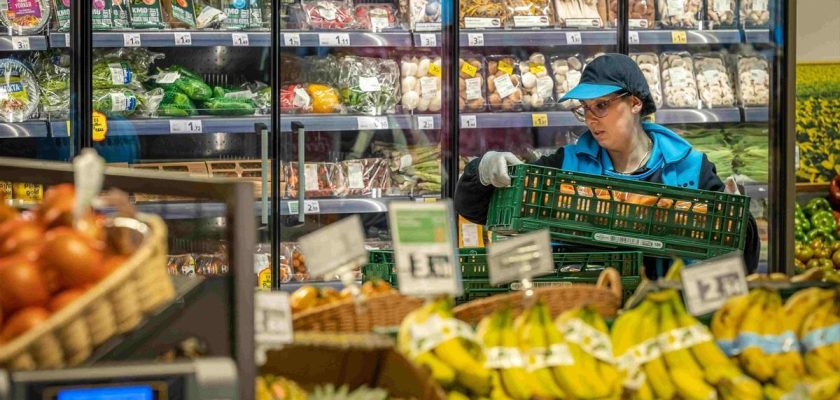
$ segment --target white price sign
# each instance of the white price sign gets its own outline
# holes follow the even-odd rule
[[[460,122],[461,128],[469,129],[473,129],[477,127],[476,115],[463,115],[461,116],[460,117]]]
[[[190,32],[174,32],[174,38],[175,46],[192,46],[192,38]]]
[[[468,33],[468,46],[477,47],[484,46],[484,37],[483,33]]]
[[[487,251],[487,256],[490,284],[495,285],[512,282],[552,273],[555,269],[551,251],[551,241],[549,233],[546,229],[517,236],[508,240],[490,244]]]
[[[426,33],[424,34],[422,33],[419,35],[420,39],[420,47],[436,47],[437,45],[436,34],[431,33],[431,34]]]
[[[70,43],[71,39],[70,40],[70,35],[71,34],[68,33],[64,34],[65,46],[66,47],[70,47]]]
[[[249,35],[250,34],[244,33],[232,33],[231,36],[233,46],[240,46],[245,47],[250,46]]]
[[[629,44],[640,44],[639,32],[634,31],[630,31],[629,33],[629,37],[628,38]]]
[[[358,130],[382,130],[389,129],[389,122],[387,117],[377,116],[378,117],[366,116],[361,116],[357,118]]]
[[[701,262],[682,269],[681,274],[683,289],[683,294],[688,311],[694,315],[701,315],[709,313],[718,309],[731,297],[748,293],[748,288],[745,276],[745,267],[740,253],[736,253]]]
[[[31,48],[29,37],[23,36],[12,36],[12,46],[14,50],[30,50]]]
[[[281,346],[293,342],[293,330],[292,315],[288,293],[279,291],[274,292],[266,291],[255,292],[254,304],[255,310],[254,318],[255,328],[255,341],[257,352],[257,360],[265,357],[264,350]]]
[[[316,200],[304,200],[304,214],[316,214],[320,213],[320,203]],[[298,214],[299,211],[298,206],[298,201],[289,201],[288,204],[288,209],[290,214]]]
[[[142,44],[141,39],[141,35],[138,33],[124,33],[123,35],[124,47],[140,47]]]
[[[193,133],[203,133],[203,124],[201,120],[169,120],[170,128],[170,132],[178,134]]]
[[[389,209],[389,222],[392,234],[395,254],[395,264],[400,292],[406,295],[417,296],[451,295],[456,297],[463,293],[459,260],[455,251],[457,240],[451,201],[443,200],[435,203],[391,202]]]
[[[348,218],[345,218],[304,236],[299,239],[299,244],[302,252],[305,257],[309,273],[313,278],[320,277],[333,273],[339,273],[347,272],[352,268],[361,266],[366,262],[368,255],[364,243],[364,232],[360,217],[356,214]]]
[[[340,47],[345,46],[350,46],[350,37],[348,33],[320,33],[319,36],[319,46],[336,46]]]
[[[292,47],[297,47],[301,46],[301,41],[300,34],[298,33],[287,33],[283,34],[283,36],[284,41],[283,42],[285,46]]]
[[[417,116],[417,123],[418,129],[425,130],[429,130],[434,129],[435,126],[434,121],[434,117],[432,116]]]
[[[582,44],[582,40],[581,33],[579,32],[566,32],[565,35],[567,44],[572,45],[577,45]]]

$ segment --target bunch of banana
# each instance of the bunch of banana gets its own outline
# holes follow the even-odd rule
[[[489,370],[485,368],[480,346],[476,342],[456,333],[454,327],[463,327],[462,323],[456,322],[451,312],[452,299],[442,298],[426,304],[405,317],[399,329],[397,341],[398,348],[416,363],[429,369],[434,379],[445,389],[459,389],[468,394],[469,398],[479,398],[489,394],[491,386],[491,375]]]
[[[606,323],[596,309],[590,306],[585,306],[566,311],[558,316],[553,326],[549,324],[545,327],[551,343],[561,343],[564,338],[575,365],[562,365],[554,368],[555,377],[566,392],[576,399],[620,398],[622,391],[622,381],[615,365],[608,330]],[[598,335],[606,339],[601,344],[597,339]]]
[[[647,379],[648,371],[648,364],[642,364],[642,360],[635,357],[637,353],[641,354],[653,350],[658,350],[658,346],[649,346],[654,342],[641,343],[652,338],[655,334],[648,331],[643,333],[643,327],[649,314],[654,308],[653,303],[645,298],[637,307],[624,312],[614,321],[611,332],[611,340],[620,375],[620,379],[632,398],[642,400],[654,399],[655,395],[651,383],[651,379]],[[670,385],[670,380],[666,380],[660,390],[663,395],[673,397],[674,389]],[[649,367],[655,375],[660,364]],[[658,393],[655,398],[660,398]]]
[[[536,394],[539,384],[537,378],[526,370],[526,360],[521,353],[516,335],[514,331],[512,314],[510,308],[504,308],[493,313],[481,322],[479,328],[479,337],[484,347],[488,364],[492,368],[492,385],[490,398],[501,400],[511,399],[518,400],[527,400]]]
[[[837,300],[835,291],[813,288],[795,293],[788,301],[785,306],[791,328],[796,331],[803,346],[804,362],[809,373],[816,378],[825,378],[840,376],[840,342],[824,339],[836,336],[840,329],[840,305]]]

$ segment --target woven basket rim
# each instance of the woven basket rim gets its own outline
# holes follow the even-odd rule
[[[155,215],[138,213],[135,218],[149,226],[149,232],[138,249],[118,268],[78,298],[57,312],[50,315],[48,320],[7,343],[0,345],[0,365],[4,364],[26,350],[44,335],[77,319],[83,311],[131,277],[136,270],[144,265],[145,261],[154,253],[154,245],[167,235],[167,227],[161,218]]]
[[[350,298],[336,302],[316,307],[302,311],[293,317],[293,321],[301,321],[316,318],[320,314],[327,314],[348,307],[352,315],[356,315],[356,308],[354,304],[354,299]],[[415,298],[403,295],[397,291],[392,293],[384,293],[364,299],[363,302],[371,304],[391,303],[392,300],[409,300],[414,302]],[[423,301],[417,298],[416,301]]]

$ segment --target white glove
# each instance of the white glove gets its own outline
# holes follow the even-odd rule
[[[513,153],[507,152],[502,152],[488,151],[482,158],[479,165],[479,178],[481,183],[486,186],[491,184],[496,187],[510,187],[511,180],[507,170],[509,166],[524,164]]]

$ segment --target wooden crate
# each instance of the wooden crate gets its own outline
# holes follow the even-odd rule
[[[261,197],[262,191],[262,161],[259,159],[252,159],[248,160],[230,160],[208,161],[206,163],[210,177],[233,178],[254,182],[254,187],[255,197]],[[268,185],[270,182],[271,160],[268,161],[269,176]]]
[[[202,161],[196,161],[193,162],[150,163],[133,164],[129,167],[133,169],[185,173],[192,177],[208,177],[208,169],[206,163]],[[136,202],[165,201],[188,201],[194,199],[171,196],[164,196],[139,193],[134,194]]]

